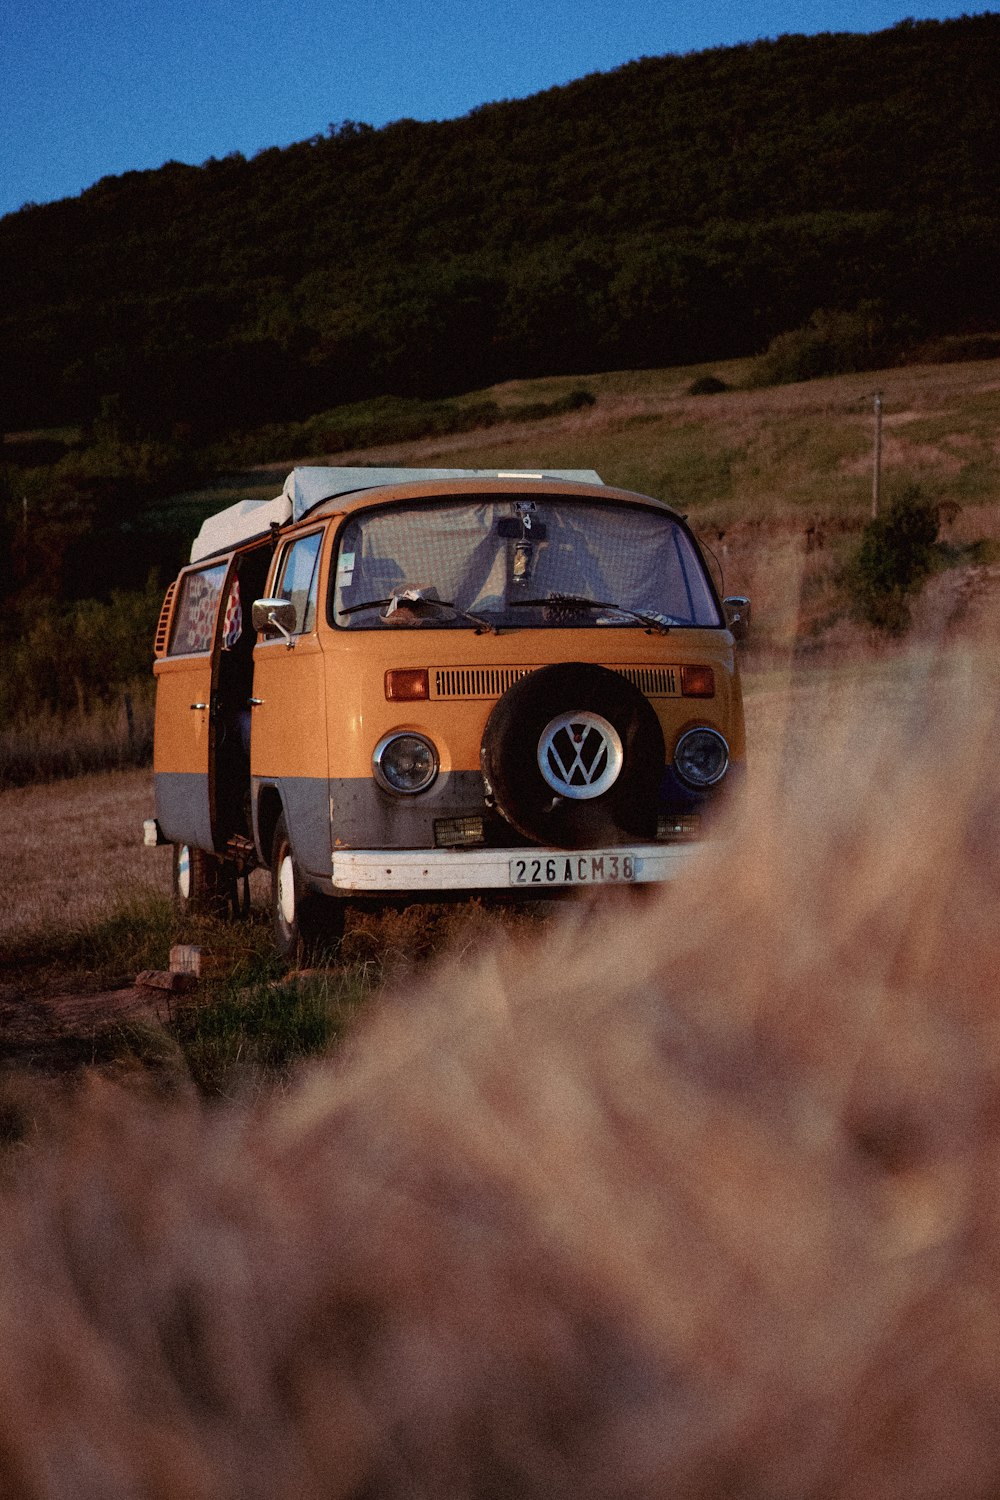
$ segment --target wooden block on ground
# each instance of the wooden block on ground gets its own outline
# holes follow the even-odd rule
[[[200,978],[201,958],[201,950],[199,946],[188,944],[178,944],[171,947],[169,967],[172,972],[190,974]]]

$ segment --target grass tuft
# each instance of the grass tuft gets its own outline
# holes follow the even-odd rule
[[[66,987],[88,992],[131,984],[139,971],[166,967],[173,930],[173,912],[169,897],[147,889],[124,899],[95,917],[63,927],[52,921],[0,937],[0,966],[16,972],[21,983],[31,988],[49,984],[55,971]]]
[[[261,972],[237,971],[207,1005],[202,1000],[179,1007],[169,1025],[198,1091],[211,1098],[229,1099],[259,1094],[286,1082],[294,1065],[324,1052],[343,1036],[374,988],[367,970],[360,967],[343,970],[318,970],[302,977],[278,979]]]

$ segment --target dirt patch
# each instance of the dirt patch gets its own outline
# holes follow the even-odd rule
[[[107,1027],[123,1021],[162,1024],[170,1019],[170,997],[164,993],[137,986],[89,994],[61,993],[44,996],[27,993],[15,985],[0,986],[0,1054],[46,1040],[91,1035]]]
[[[0,1113],[12,1079],[34,1077],[38,1084],[79,1075],[85,1069],[119,1074],[124,1066],[137,1073],[148,1073],[152,1083],[162,1070],[161,1063],[175,1050],[161,1027],[170,1019],[168,995],[137,986],[93,993],[65,992],[46,995],[25,992],[16,985],[0,985]],[[134,1043],[139,1034],[145,1034],[141,1063],[137,1059]],[[158,1031],[164,1045],[148,1044]],[[6,1134],[0,1121],[0,1139]]]

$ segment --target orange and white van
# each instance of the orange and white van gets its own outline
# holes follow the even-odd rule
[[[696,541],[681,515],[656,499],[604,485],[594,472],[503,472],[310,467],[293,470],[275,501],[243,501],[207,521],[164,604],[156,636],[155,819],[147,823],[146,841],[173,843],[175,895],[184,906],[215,902],[257,863],[271,866],[275,935],[284,955],[337,936],[346,902],[441,900],[481,893],[518,901],[588,886],[664,881],[680,869],[716,799],[739,778],[746,752],[736,642],[746,628],[747,600],[721,600]]]

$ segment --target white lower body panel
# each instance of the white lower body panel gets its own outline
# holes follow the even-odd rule
[[[655,883],[676,877],[698,853],[698,844],[638,844],[625,848],[585,850],[475,848],[466,850],[336,850],[332,856],[332,882],[336,891],[355,892],[500,889],[528,892],[554,888]]]

